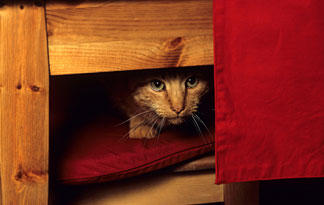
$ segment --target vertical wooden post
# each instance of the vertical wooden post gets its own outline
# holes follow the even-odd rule
[[[12,0],[4,2],[0,8],[0,157],[1,199],[0,204],[6,205],[13,204],[22,204],[43,205],[48,203],[48,165],[49,135],[49,80],[47,48],[44,8],[39,0],[37,6],[32,3],[35,1],[24,1]]]
[[[245,182],[241,183],[238,183],[228,184],[224,186],[224,196],[225,204],[228,205],[258,205],[259,203],[259,182]]]

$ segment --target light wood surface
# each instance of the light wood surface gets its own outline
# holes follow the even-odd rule
[[[227,205],[259,205],[259,182],[243,182],[241,183],[236,183],[228,184],[224,185],[224,197],[226,204]]]
[[[210,155],[188,162],[181,164],[177,166],[172,170],[175,172],[185,172],[189,171],[210,170],[214,170],[215,168],[215,155]]]
[[[0,169],[0,205],[2,205],[2,191],[1,184],[2,186],[1,179],[1,168]],[[0,167],[1,167],[1,163],[0,163]],[[0,161],[1,162],[1,158]],[[0,112],[1,112],[1,111],[0,110]]]
[[[36,205],[42,205],[47,204],[48,198],[48,139],[49,135],[48,122],[48,98],[49,94],[48,89],[49,85],[48,80],[49,75],[48,70],[48,64],[45,23],[44,8],[29,4],[21,4],[22,1],[6,1],[6,4],[0,8],[0,161],[1,167],[0,171],[1,181],[1,200],[0,204],[7,205],[23,204]]]
[[[136,204],[145,205],[164,205],[168,204],[172,205],[191,204],[198,204],[216,202],[223,202],[223,185],[215,185],[214,180],[215,172],[196,172],[192,174],[184,173],[172,173],[145,175],[144,176],[106,184],[93,186],[86,186],[74,194],[78,196],[67,203],[70,205],[72,204],[85,205],[132,205]]]
[[[46,7],[50,65],[52,75],[79,73],[87,73],[109,71],[189,66],[213,64],[212,9],[212,0],[156,0],[152,1],[144,0],[104,1],[75,1],[69,3],[62,1],[49,0]]]

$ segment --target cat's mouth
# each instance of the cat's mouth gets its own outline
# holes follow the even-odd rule
[[[177,116],[179,117],[168,118],[169,123],[177,125],[178,124],[180,124],[184,122],[184,118],[182,117],[181,117]]]

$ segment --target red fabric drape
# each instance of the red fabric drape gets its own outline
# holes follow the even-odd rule
[[[214,27],[215,61],[216,153],[216,183],[224,183],[257,180],[309,177],[324,177],[324,0],[260,0],[256,1],[246,0],[214,0]]]

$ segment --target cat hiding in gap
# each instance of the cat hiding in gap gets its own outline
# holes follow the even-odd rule
[[[202,119],[198,116],[198,111],[202,98],[209,92],[212,73],[210,69],[204,68],[178,68],[174,69],[162,69],[142,71],[134,71],[116,72],[106,84],[113,101],[129,118],[122,123],[129,123],[129,138],[153,138],[158,136],[161,132],[163,128],[175,125],[180,125],[186,121],[190,120],[197,129],[201,132],[199,124],[207,129],[206,125]]]

